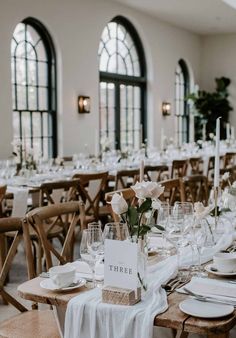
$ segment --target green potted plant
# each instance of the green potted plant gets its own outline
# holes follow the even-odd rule
[[[221,117],[221,138],[225,138],[225,126],[228,121],[229,117],[229,112],[233,109],[228,98],[229,94],[228,92],[228,88],[231,82],[230,78],[222,77],[215,79],[216,84],[216,88],[214,92],[208,92],[200,89],[197,93],[192,93],[186,98],[191,101],[192,101],[197,112],[197,114],[195,117],[195,141],[202,139],[203,124],[206,123],[206,136],[209,140],[209,133],[215,133],[215,122],[218,117]]]

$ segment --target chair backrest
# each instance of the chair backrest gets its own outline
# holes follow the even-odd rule
[[[73,245],[72,241],[74,240],[73,235],[74,237],[75,228],[79,221],[80,213],[82,212],[83,204],[77,201],[71,201],[73,202],[60,203],[47,206],[41,207],[34,209],[27,214],[23,223],[23,229],[25,238],[27,242],[30,242],[30,238],[29,229],[31,225],[38,235],[41,244],[43,249],[46,261],[46,266],[48,270],[53,265],[53,255],[58,260],[60,264],[64,264],[72,260],[72,255],[71,248]],[[58,249],[53,246],[53,243],[48,236],[48,228],[49,224],[60,224],[67,229],[66,236],[63,245],[62,249],[59,253]],[[27,254],[33,257],[32,246],[29,245]]]
[[[159,165],[153,166],[149,165],[145,165],[144,172],[149,182],[150,181],[154,181],[158,182],[160,181],[168,178],[168,170],[169,170],[168,166],[164,165]]]
[[[183,191],[180,181],[181,183],[181,178],[177,178],[173,179],[170,179],[158,182],[164,187],[164,193],[159,197],[161,201],[164,201],[169,202],[170,205],[174,205],[175,202],[178,201],[184,202],[185,200]]]
[[[93,216],[95,220],[99,220],[99,204],[103,197],[107,184],[108,176],[108,172],[102,172],[102,173],[80,174],[76,174],[72,177],[78,179],[79,179],[79,192],[82,199],[85,205],[85,214],[88,215]]]
[[[136,183],[139,179],[139,169],[126,169],[122,170],[118,170],[116,175],[115,186],[115,190],[127,188],[131,185]],[[130,182],[129,184],[129,180],[130,178]]]
[[[172,178],[179,178],[185,176],[187,172],[188,164],[188,160],[173,160],[172,164],[171,177]]]
[[[223,168],[226,168],[231,167],[235,164],[236,154],[235,152],[228,152],[224,155],[223,162]]]
[[[195,175],[191,176],[183,177],[181,181],[182,189],[184,193],[184,197],[185,201],[191,202],[193,203],[198,202],[202,202],[205,206],[208,204],[209,194],[209,189],[208,180],[206,176],[202,175]]]
[[[191,167],[191,175],[201,174],[203,173],[202,164],[203,164],[202,159],[201,157],[192,157],[189,159],[189,163]]]
[[[2,185],[1,187],[0,185],[0,217],[3,217],[3,210],[2,205],[6,192],[7,187],[6,185]]]
[[[20,303],[7,291],[6,291],[4,286],[9,272],[14,258],[16,254],[19,244],[22,239],[22,222],[21,218],[6,217],[8,218],[0,218],[0,240],[1,250],[3,247],[3,242],[5,239],[5,234],[9,232],[14,232],[14,237],[7,252],[6,256],[2,257],[1,261],[0,270],[0,294],[3,298],[5,300],[10,303],[20,311],[23,312],[28,310]],[[29,261],[29,257],[26,256],[27,262]],[[33,277],[32,275],[29,277]]]
[[[117,194],[122,194],[123,197],[126,201],[128,205],[132,206],[136,206],[138,202],[137,198],[136,198],[134,190],[130,188],[124,188],[126,189],[122,189],[115,191],[106,193],[105,195],[105,199],[110,210],[112,217],[115,222],[119,222],[120,220],[120,216],[114,213],[110,203],[114,194],[119,193]]]
[[[39,206],[43,206],[62,202],[67,202],[75,200],[78,200],[79,190],[79,180],[77,179],[73,179],[71,180],[67,180],[59,181],[44,183],[40,186]]]

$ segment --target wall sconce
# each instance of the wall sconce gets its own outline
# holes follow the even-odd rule
[[[166,116],[171,115],[171,103],[167,102],[163,102],[162,105],[162,112],[163,116]]]
[[[79,96],[78,99],[78,112],[81,113],[90,113],[90,97],[88,96]]]

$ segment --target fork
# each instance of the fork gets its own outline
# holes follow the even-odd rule
[[[235,307],[236,307],[236,303],[234,302],[226,301],[215,298],[210,296],[206,296],[200,295],[192,291],[185,287],[183,289],[187,294],[191,296],[195,299],[199,301],[206,302],[214,303],[218,304],[231,305]]]

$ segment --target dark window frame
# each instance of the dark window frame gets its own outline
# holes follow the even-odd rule
[[[14,61],[14,81],[12,81],[12,86],[15,93],[15,100],[13,103],[13,112],[19,112],[19,139],[23,141],[22,116],[22,112],[28,112],[30,116],[31,131],[30,142],[32,148],[33,146],[33,113],[40,114],[41,124],[41,129],[43,129],[43,114],[48,114],[48,126],[51,127],[51,136],[45,136],[41,132],[41,150],[43,153],[43,143],[44,139],[48,139],[48,151],[49,157],[57,157],[57,100],[56,55],[53,41],[49,33],[42,23],[36,19],[31,17],[28,17],[21,22],[24,25],[27,31],[27,26],[31,26],[36,31],[40,38],[38,42],[42,40],[47,58],[45,62],[47,65],[47,86],[44,88],[47,88],[47,109],[39,110],[39,88],[42,87],[38,83],[34,86],[37,99],[37,109],[29,109],[28,104],[28,88],[30,84],[28,82],[28,74],[26,77],[26,109],[18,109],[17,90],[17,86],[22,85],[17,82],[16,69],[16,61],[18,57],[15,55],[18,44],[17,40],[14,53],[11,53],[11,57]],[[26,68],[26,74],[27,74],[28,60],[27,56],[24,57]],[[37,73],[36,77],[38,78],[38,59],[36,56]],[[28,41],[25,32],[25,42],[29,43]],[[50,144],[49,139],[51,139],[51,150],[50,148]],[[14,41],[14,36],[12,38]]]
[[[186,63],[183,59],[178,60],[178,64],[181,69],[182,75],[183,73],[184,83],[183,82],[184,90],[184,108],[183,115],[176,115],[178,120],[177,132],[178,140],[179,138],[179,133],[180,135],[179,128],[179,119],[181,119],[182,129],[181,136],[182,142],[189,142],[190,130],[189,126],[190,122],[190,118],[189,113],[190,113],[188,104],[187,99],[186,99],[190,92],[190,78],[189,71],[188,67]],[[177,71],[175,74],[175,88],[177,84],[176,81]],[[179,98],[175,97],[176,105]],[[180,100],[182,99],[181,97]]]
[[[133,41],[137,51],[138,55],[140,70],[140,76],[133,76],[101,71],[99,72],[100,76],[100,82],[113,83],[115,87],[115,113],[115,148],[119,150],[121,145],[120,134],[120,113],[121,115],[120,106],[120,85],[125,85],[138,86],[140,89],[140,107],[141,113],[140,118],[140,122],[143,128],[142,133],[142,143],[147,137],[147,124],[146,101],[146,90],[147,86],[146,81],[146,62],[145,58],[144,49],[140,38],[135,28],[131,22],[125,18],[121,16],[116,16],[109,22],[114,22],[118,24],[123,26],[130,35]],[[101,108],[100,106],[99,130],[101,130]],[[108,136],[108,128],[106,132]]]

